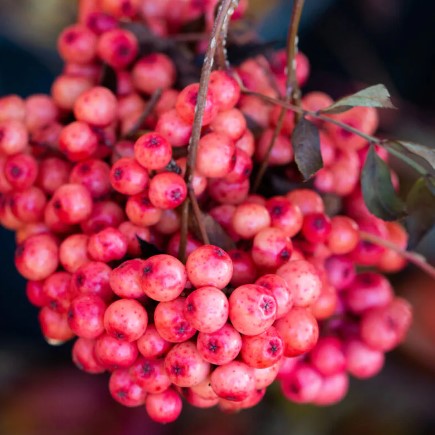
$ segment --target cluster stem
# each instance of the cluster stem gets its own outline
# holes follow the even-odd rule
[[[219,39],[223,50],[226,37],[226,33],[228,29],[228,23],[232,14],[237,6],[239,0],[222,0],[220,4],[207,49],[201,72],[198,95],[192,132],[188,147],[185,178],[189,194],[183,206],[181,230],[180,235],[179,257],[182,262],[185,259],[187,242],[188,224],[191,203],[194,215],[203,237],[203,242],[207,243],[206,233],[201,230],[202,220],[202,215],[196,200],[192,203],[192,198],[194,195],[192,186],[198,146],[201,135],[202,124],[211,72],[213,67]]]

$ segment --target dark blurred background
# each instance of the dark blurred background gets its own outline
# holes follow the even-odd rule
[[[152,423],[141,409],[128,409],[114,403],[108,395],[106,376],[91,376],[76,370],[70,359],[70,344],[52,348],[42,339],[37,321],[37,310],[25,299],[24,280],[18,276],[13,264],[14,237],[12,233],[0,228],[0,262],[1,266],[0,313],[0,435],[79,435],[190,434],[259,434],[280,435],[343,434],[422,435],[435,433],[435,284],[418,271],[409,268],[393,279],[399,292],[412,301],[416,320],[405,344],[398,350],[388,355],[385,370],[378,376],[365,382],[353,381],[348,396],[341,404],[326,408],[292,405],[283,400],[276,388],[270,391],[261,405],[239,414],[224,416],[215,410],[196,410],[186,406],[180,420],[172,425],[162,426]],[[306,89],[323,89],[335,97],[349,92],[362,84],[384,83],[393,95],[399,111],[382,115],[382,128],[388,135],[432,145],[435,121],[435,25],[435,3],[421,0],[306,0],[299,45],[311,61],[312,73]],[[75,0],[0,0],[0,95],[16,93],[24,97],[30,94],[49,91],[52,80],[63,66],[55,51],[57,35],[65,25],[74,21]],[[251,0],[250,14],[258,23],[259,32],[265,40],[284,41],[292,4],[287,0]],[[428,236],[418,248],[430,259],[435,260],[435,238]],[[406,185],[415,175],[397,166]]]

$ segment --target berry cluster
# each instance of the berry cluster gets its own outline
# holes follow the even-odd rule
[[[42,332],[49,343],[58,344],[76,337],[72,358],[77,366],[88,373],[110,372],[109,389],[114,399],[128,407],[144,405],[150,417],[160,422],[174,421],[181,412],[182,398],[201,409],[216,405],[229,412],[257,405],[270,384],[278,379],[289,401],[327,405],[341,400],[347,392],[349,374],[362,379],[376,375],[384,363],[384,353],[396,347],[404,337],[412,319],[409,303],[395,296],[390,283],[380,272],[394,272],[404,267],[405,261],[395,252],[360,239],[360,229],[404,247],[408,236],[399,224],[385,222],[371,215],[363,203],[359,179],[368,144],[358,136],[326,122],[319,124],[324,167],[315,177],[314,188],[298,188],[279,196],[265,197],[250,193],[252,169],[265,159],[281,110],[252,95],[243,95],[240,86],[276,98],[285,91],[285,56],[282,52],[267,60],[261,56],[244,62],[232,72],[214,70],[210,77],[192,181],[186,184],[187,151],[198,101],[199,82],[176,89],[177,68],[169,56],[160,52],[141,54],[137,36],[120,24],[130,20],[146,23],[158,35],[165,36],[205,13],[209,28],[214,18],[215,0],[183,2],[183,11],[174,14],[173,1],[101,0],[98,8],[84,2],[80,22],[65,29],[58,39],[58,50],[65,63],[64,72],[54,81],[50,95],[34,95],[24,100],[14,94],[0,98],[0,224],[16,232],[16,268],[28,280],[26,292],[31,303],[40,308],[39,319]],[[189,195],[195,197],[206,217],[225,232],[232,245],[227,249],[199,240],[195,230],[183,236],[181,208]],[[269,158],[269,166],[288,166],[288,177],[292,177],[293,148],[289,138],[295,125],[293,112],[288,111]],[[356,108],[334,117],[370,135],[377,127],[377,114],[373,108]],[[302,106],[315,111],[332,103],[328,95],[314,91],[302,97]],[[343,196],[342,214],[328,216],[320,191]],[[302,85],[308,77],[309,66],[304,54],[297,54],[297,81]],[[111,68],[117,77],[115,90],[101,85],[102,66]],[[185,265],[178,257],[183,237],[187,237]],[[143,245],[156,247],[160,253],[145,256]],[[261,130],[255,133],[248,128],[247,118]],[[357,272],[357,266],[371,267],[369,271]],[[238,13],[243,13],[247,2],[241,2]]]

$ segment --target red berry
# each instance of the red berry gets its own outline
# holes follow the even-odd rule
[[[131,366],[137,358],[138,352],[136,343],[132,343],[124,340],[119,340],[107,334],[101,334],[96,340],[95,349],[94,351],[97,362],[107,369],[127,368]]]
[[[106,127],[116,120],[117,116],[117,101],[115,96],[109,89],[100,86],[96,86],[82,93],[77,99],[74,104],[74,114],[77,120],[99,127]]]
[[[282,338],[284,343],[284,356],[289,357],[300,355],[309,351],[316,345],[319,334],[319,328],[316,320],[310,312],[304,308],[294,307],[286,315],[275,323],[275,327]]]
[[[172,148],[170,142],[165,137],[158,133],[152,132],[140,136],[134,145],[134,154],[136,159],[140,165],[147,169],[162,169],[168,165],[172,157]]]
[[[158,394],[149,394],[146,399],[145,404],[146,410],[150,418],[159,423],[169,423],[175,421],[181,413],[182,407],[182,401],[179,395],[171,388],[170,388],[163,392]]]
[[[132,77],[134,86],[139,90],[147,94],[152,94],[157,88],[165,89],[170,88],[174,83],[176,74],[175,67],[171,59],[166,55],[159,53],[153,53],[139,59],[135,64],[132,71]]]
[[[257,335],[263,333],[272,325],[276,318],[276,301],[269,290],[264,287],[252,284],[248,284],[237,287],[231,294],[229,301],[229,317],[236,330],[245,335]]]
[[[72,331],[78,336],[87,339],[94,339],[101,335],[104,331],[103,317],[106,309],[106,305],[100,297],[91,295],[83,295],[83,294],[74,298],[72,301],[68,311],[68,323]]]
[[[226,296],[220,289],[210,286],[206,286],[197,289],[191,293],[189,295],[186,300],[184,311],[185,317],[194,328],[201,332],[210,333],[217,331],[225,325],[228,317],[228,301]]]
[[[139,357],[130,368],[130,375],[135,382],[148,393],[155,394],[161,393],[171,386],[171,382],[165,369],[164,363],[164,359],[148,359]]]
[[[96,374],[105,372],[105,368],[99,364],[95,358],[94,354],[95,340],[88,339],[82,338],[78,338],[75,342],[72,349],[72,359],[74,363],[79,369],[91,374]]]
[[[177,98],[175,107],[180,117],[187,123],[193,123],[196,111],[199,88],[199,83],[194,83],[185,87],[180,93]],[[205,99],[205,107],[202,122],[203,126],[210,124],[216,115],[218,109],[214,101],[214,95],[209,91],[207,91]]]
[[[189,323],[185,317],[184,314],[185,299],[180,297],[174,300],[166,302],[160,302],[155,309],[154,316],[154,323],[158,332],[162,338],[172,343],[177,343],[185,341],[191,338],[196,332],[196,331]]]
[[[194,287],[212,286],[221,289],[228,285],[232,276],[233,268],[231,259],[227,253],[222,249],[213,245],[204,245],[192,252],[188,257],[186,263],[187,277]]]
[[[246,399],[255,389],[255,381],[253,369],[242,362],[236,361],[232,361],[226,364],[218,366],[213,372],[211,376],[211,384],[213,389],[219,397],[228,400],[237,402]]]
[[[135,341],[142,336],[146,329],[148,322],[148,316],[146,311],[140,303],[135,300],[127,299],[120,299],[108,306],[104,314],[104,326],[108,334],[120,340],[125,340],[129,342]]]
[[[209,133],[201,138],[198,147],[196,166],[198,172],[208,177],[215,178],[219,178],[228,175],[233,168],[235,163],[235,146],[233,141],[230,137],[223,133]]]
[[[125,261],[119,266],[111,271],[109,280],[111,288],[115,294],[121,298],[134,299],[139,298],[143,296],[143,291],[141,285],[141,277],[143,269],[144,260],[137,258]]]
[[[134,34],[127,30],[123,29],[111,29],[100,36],[97,47],[98,57],[113,68],[118,69],[127,67],[137,56],[139,49],[137,39]]]
[[[115,162],[110,172],[110,181],[114,189],[125,195],[135,195],[144,191],[148,184],[148,171],[138,164],[134,159],[127,157],[123,157]]]
[[[172,383],[177,386],[182,387],[190,387],[198,384],[206,378],[210,370],[210,364],[204,360],[198,352],[195,344],[187,340],[186,342],[177,344],[169,351],[165,358],[165,369]]]
[[[235,359],[239,353],[242,346],[242,339],[240,333],[233,328],[230,324],[226,324],[220,329],[212,333],[207,333],[199,332],[197,340],[197,347],[199,352],[203,359],[213,364],[218,365],[226,364]]]
[[[66,27],[58,38],[58,51],[64,61],[81,64],[85,64],[90,62],[94,59],[96,52],[97,38],[91,31],[81,24],[76,24]]]
[[[151,180],[149,186],[149,198],[151,202],[156,208],[165,209],[172,209],[178,207],[185,199],[187,195],[187,187],[183,178],[179,175],[172,172],[165,172],[155,175]]]
[[[284,346],[281,337],[273,326],[272,326],[264,332],[255,336],[244,336],[242,339],[241,357],[244,362],[251,367],[256,368],[263,368],[270,367],[280,361],[283,355],[283,350]]]
[[[149,297],[158,301],[170,301],[175,299],[181,294],[185,287],[187,278],[185,266],[176,258],[170,255],[164,254],[153,256],[144,261],[142,265],[141,282],[141,287],[144,293]]]
[[[142,356],[152,359],[159,358],[165,355],[172,348],[172,344],[161,337],[156,328],[153,324],[149,324],[143,335],[137,340],[138,349]]]
[[[294,261],[290,261],[279,268],[276,273],[286,281],[293,296],[294,305],[304,307],[311,305],[316,301],[320,294],[322,286],[322,283],[314,266],[308,262],[303,260],[298,260]]]
[[[135,382],[133,380],[128,369],[117,369],[111,373],[109,381],[109,390],[112,397],[121,404],[128,407],[136,407],[144,404],[146,395],[144,389]]]
[[[110,168],[108,164],[101,160],[95,159],[89,159],[91,160],[82,161],[76,164],[70,173],[69,182],[73,184],[81,184],[87,188],[94,199],[99,199],[108,195],[111,190],[111,186],[109,178],[110,172]]]
[[[30,155],[18,153],[7,158],[4,168],[4,174],[7,182],[11,185],[13,189],[20,190],[24,190],[29,188],[35,183],[38,173],[38,165],[36,159]]]
[[[58,268],[58,246],[54,238],[47,234],[41,234],[37,235],[34,235],[25,240],[22,244],[18,245],[15,252],[15,266],[20,274],[27,279],[36,281],[44,279],[51,275]]]

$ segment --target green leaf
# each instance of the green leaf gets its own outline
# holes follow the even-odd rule
[[[426,161],[432,169],[435,169],[435,148],[431,148],[427,146],[405,141],[393,141],[397,144],[404,148],[410,153],[419,157]]]
[[[321,110],[322,113],[335,114],[344,112],[354,107],[361,106],[365,107],[386,108],[395,109],[395,107],[391,101],[389,92],[383,84],[378,84],[364,89],[353,94],[342,98],[335,102],[327,108]]]
[[[407,208],[409,213],[405,222],[409,235],[409,246],[412,250],[420,241],[432,228],[435,224],[435,197],[428,186],[427,180],[423,177],[416,181],[407,196]]]
[[[373,146],[371,146],[369,151],[363,168],[361,181],[362,191],[365,203],[371,213],[380,218],[387,221],[395,220],[405,215],[405,204],[397,195],[392,184],[390,170],[386,163],[377,155]]]
[[[315,173],[323,167],[323,162],[320,149],[320,139],[318,127],[304,118],[301,118],[294,129],[292,135],[292,144],[296,163],[305,181],[312,177]]]

